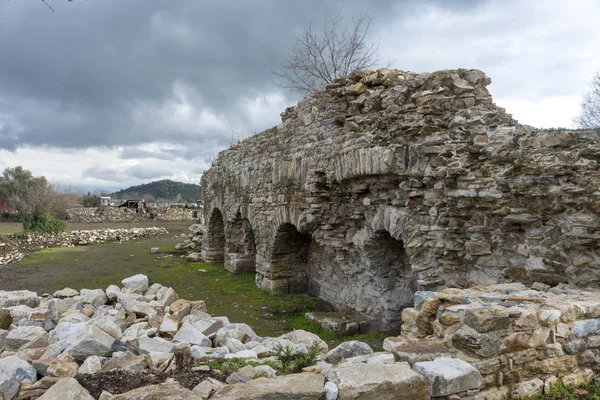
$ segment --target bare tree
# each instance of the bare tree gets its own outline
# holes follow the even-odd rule
[[[590,91],[585,95],[581,104],[581,111],[580,116],[576,117],[574,121],[580,128],[587,129],[600,129],[600,70],[592,80],[590,87]]]
[[[369,41],[367,37],[374,19],[373,15],[365,14],[353,20],[351,26],[344,25],[344,17],[340,14],[333,15],[327,8],[324,25],[322,31],[314,31],[312,24],[305,27],[302,33],[291,49],[291,55],[285,59],[284,63],[271,71],[283,80],[283,87],[298,92],[303,95],[311,94],[323,89],[326,85],[333,82],[337,79],[348,75],[358,70],[372,68],[379,62],[378,55],[379,43],[375,41]]]

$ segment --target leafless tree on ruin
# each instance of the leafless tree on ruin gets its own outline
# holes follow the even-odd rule
[[[365,14],[354,20],[351,26],[344,25],[344,17],[340,14],[333,14],[327,8],[324,25],[322,31],[314,29],[312,24],[306,26],[300,36],[292,47],[290,56],[285,59],[283,64],[271,71],[283,81],[283,87],[305,95],[313,94],[339,78],[346,76],[358,70],[370,69],[379,63],[378,53],[379,47],[379,42],[368,40],[368,34],[375,18],[370,14]]]
[[[600,129],[600,70],[592,80],[590,90],[584,97],[581,106],[581,115],[575,118],[575,122],[579,128],[588,129]]]

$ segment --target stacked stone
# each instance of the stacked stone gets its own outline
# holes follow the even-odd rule
[[[205,226],[200,224],[194,224],[189,227],[190,234],[188,235],[188,239],[183,242],[176,245],[176,249],[183,249],[190,250],[194,252],[200,252],[202,249],[205,236],[206,230]]]
[[[360,71],[340,80],[283,112],[281,124],[249,138],[220,153],[212,168],[205,172],[202,179],[204,209],[209,251],[222,257],[223,240],[212,242],[211,216],[225,224],[225,253],[229,252],[239,234],[232,227],[237,215],[250,221],[256,242],[257,283],[261,288],[273,291],[306,290],[338,307],[367,313],[383,328],[398,328],[400,310],[410,302],[414,291],[518,281],[596,285],[600,282],[600,167],[600,137],[598,131],[540,130],[519,124],[505,110],[495,105],[486,87],[491,81],[482,71],[461,69],[419,74],[388,69]],[[280,243],[286,243],[289,224],[310,238],[310,246],[292,270],[281,271],[278,235],[283,234]],[[371,248],[385,249],[382,232],[394,239],[409,270],[387,274],[385,262]],[[397,282],[387,278],[399,275]]]
[[[139,210],[133,209],[110,207],[97,207],[79,208],[67,209],[69,221],[77,223],[94,223],[117,222],[137,222],[150,220],[181,221],[195,220],[199,219],[199,212],[200,208],[195,203],[189,207],[173,206],[163,206],[145,207],[143,212],[136,212]]]
[[[0,265],[5,265],[11,262],[18,261],[24,257],[23,252],[27,251],[38,250],[45,247],[69,247],[108,242],[124,242],[152,236],[156,236],[168,234],[167,229],[162,227],[149,227],[145,228],[115,229],[78,230],[54,234],[38,233],[30,233],[23,235],[10,235],[0,237]]]
[[[397,361],[391,351],[374,352],[368,344],[357,341],[347,341],[332,349],[316,335],[302,330],[296,330],[275,338],[258,336],[250,326],[242,323],[231,323],[228,318],[208,315],[204,301],[181,300],[173,289],[156,283],[150,285],[147,276],[140,274],[122,280],[123,287],[112,285],[105,289],[62,289],[51,296],[41,297],[30,291],[0,292],[0,397],[5,400],[37,398],[44,400],[64,398],[93,399],[78,382],[82,375],[117,370],[143,374],[158,372],[169,373],[174,378],[161,384],[142,387],[123,394],[104,392],[99,399],[182,398],[196,400],[231,400],[287,398],[298,398],[319,400],[382,399],[428,400],[434,392],[446,396],[477,392],[483,381],[480,373],[466,362],[455,358],[445,357],[426,362]],[[219,380],[208,378],[189,391],[177,383],[179,371],[211,371],[210,362],[214,360],[225,361],[230,359],[250,361],[248,365]],[[280,364],[279,349],[285,349],[285,357],[306,355],[311,347],[316,347],[320,353],[318,361],[301,372],[285,376],[277,376],[277,371],[269,365]]]
[[[404,309],[401,337],[386,339],[384,347],[393,352],[398,360],[409,362],[413,367],[423,361],[429,361],[441,356],[453,356],[465,361],[476,368],[483,377],[480,393],[474,395],[464,394],[464,399],[503,399],[510,395],[516,398],[535,395],[547,391],[559,378],[567,384],[577,386],[593,379],[600,369],[600,292],[572,288],[562,285],[551,288],[543,284],[534,284],[535,289],[529,289],[518,283],[464,289],[447,289],[437,292],[417,292],[413,308]],[[433,397],[442,393],[432,392]]]

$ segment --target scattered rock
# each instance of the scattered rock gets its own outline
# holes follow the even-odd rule
[[[326,392],[324,386],[324,376],[310,373],[302,373],[272,378],[259,378],[248,382],[224,387],[216,392],[211,398],[211,400],[244,400],[248,399],[259,400],[282,399],[290,399],[295,398],[309,400],[320,400],[324,398]]]
[[[387,364],[360,364],[345,364],[329,369],[326,374],[329,381],[337,385],[340,399],[364,399],[393,400],[397,399],[416,400],[430,400],[430,394],[426,381],[422,376],[414,372],[407,363]]]
[[[149,284],[148,277],[142,274],[138,274],[124,279],[123,278],[122,283],[125,287],[133,290],[139,293],[144,293],[149,288]]]
[[[338,363],[343,359],[357,356],[370,354],[374,352],[368,344],[354,340],[342,343],[333,349],[326,353],[325,360],[331,363]]]
[[[47,390],[38,400],[94,400],[87,390],[82,387],[74,378],[62,378]]]
[[[431,396],[437,397],[442,396],[447,396],[468,390],[479,389],[482,383],[482,377],[478,370],[469,364],[461,360],[454,358],[438,358],[433,361],[419,362],[415,363],[412,368],[416,372],[425,377],[430,389]]]

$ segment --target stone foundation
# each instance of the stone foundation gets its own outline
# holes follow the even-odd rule
[[[563,284],[550,289],[541,283],[534,286],[540,290],[529,289],[519,283],[477,287],[469,289],[447,289],[437,292],[419,292],[415,294],[414,306],[403,311],[402,336],[387,338],[383,347],[393,352],[397,361],[406,361],[413,366],[416,362],[433,360],[439,357],[456,357],[474,366],[482,375],[481,393],[463,396],[467,399],[503,399],[509,394],[516,398],[540,393],[560,379],[566,383],[575,386],[593,379],[600,370],[600,290],[571,289]]]

